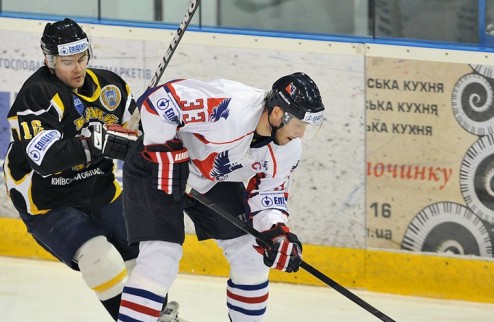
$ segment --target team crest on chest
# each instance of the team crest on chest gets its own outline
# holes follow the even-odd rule
[[[116,109],[120,103],[122,97],[119,88],[114,85],[107,85],[102,88],[100,97],[100,101],[101,103],[107,110],[112,111]]]

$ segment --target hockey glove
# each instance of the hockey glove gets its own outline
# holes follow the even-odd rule
[[[185,148],[180,140],[169,140],[164,144],[146,145],[141,153],[142,157],[153,163],[152,174],[156,188],[163,191],[168,194],[172,195],[175,200],[179,200],[184,194],[189,174],[188,160],[189,160],[188,152],[187,148]]]
[[[279,270],[287,272],[297,272],[302,260],[302,245],[297,236],[291,232],[289,228],[284,223],[278,223],[269,230],[267,230],[260,233],[267,238],[265,239],[272,241],[272,246],[254,246],[255,249],[262,255],[266,266]],[[257,241],[258,245],[263,245],[258,239]]]
[[[124,160],[128,151],[132,145],[138,138],[138,132],[136,131],[126,129],[118,124],[107,125],[105,124],[97,123],[89,126],[91,134],[88,141],[89,147],[93,158],[102,155],[114,159]]]

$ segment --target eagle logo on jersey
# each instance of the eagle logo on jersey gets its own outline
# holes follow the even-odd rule
[[[219,121],[222,117],[225,119],[227,119],[230,113],[229,109],[228,108],[229,103],[231,100],[231,98],[209,98],[208,101],[208,108],[209,118],[211,122],[215,122]]]
[[[201,172],[203,176],[211,180],[219,182],[224,181],[228,178],[228,174],[238,169],[244,167],[238,163],[231,163],[228,154],[228,150],[218,153],[213,153],[203,160],[193,159],[191,160],[197,167]]]
[[[210,172],[210,176],[216,181],[225,181],[228,176],[228,174],[242,167],[242,165],[237,163],[231,163],[228,154],[228,150],[227,150],[220,153],[214,158],[213,167]]]

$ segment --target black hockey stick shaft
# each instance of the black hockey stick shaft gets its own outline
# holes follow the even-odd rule
[[[364,300],[312,266],[304,261],[302,261],[300,267],[309,273],[337,291],[341,294],[349,299],[381,320],[387,322],[397,322]],[[264,246],[272,246],[272,241],[268,239],[253,227],[238,218],[231,215],[213,202],[205,196],[192,189],[188,188],[189,196],[193,198],[225,219],[240,229],[256,238]]]
[[[200,4],[200,0],[192,0],[181,23],[178,28],[154,74],[147,89],[157,86],[169,62],[177,47],[192,19],[196,11]],[[129,119],[126,124],[126,128],[130,129],[135,130],[137,129],[140,118],[139,108],[136,108]]]
[[[356,295],[352,292],[318,270],[303,260],[299,266],[306,271],[326,284],[330,286],[341,294],[369,312],[378,318],[382,321],[389,322],[397,322],[385,314],[381,311],[374,307],[364,300]]]

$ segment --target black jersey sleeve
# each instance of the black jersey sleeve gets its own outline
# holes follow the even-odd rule
[[[25,87],[19,93],[13,106],[17,117],[18,127],[18,138],[24,149],[28,162],[34,170],[42,175],[53,174],[87,162],[88,158],[80,138],[65,133],[64,117],[68,109],[72,108],[70,97],[59,91],[58,87],[47,82],[38,82]]]

